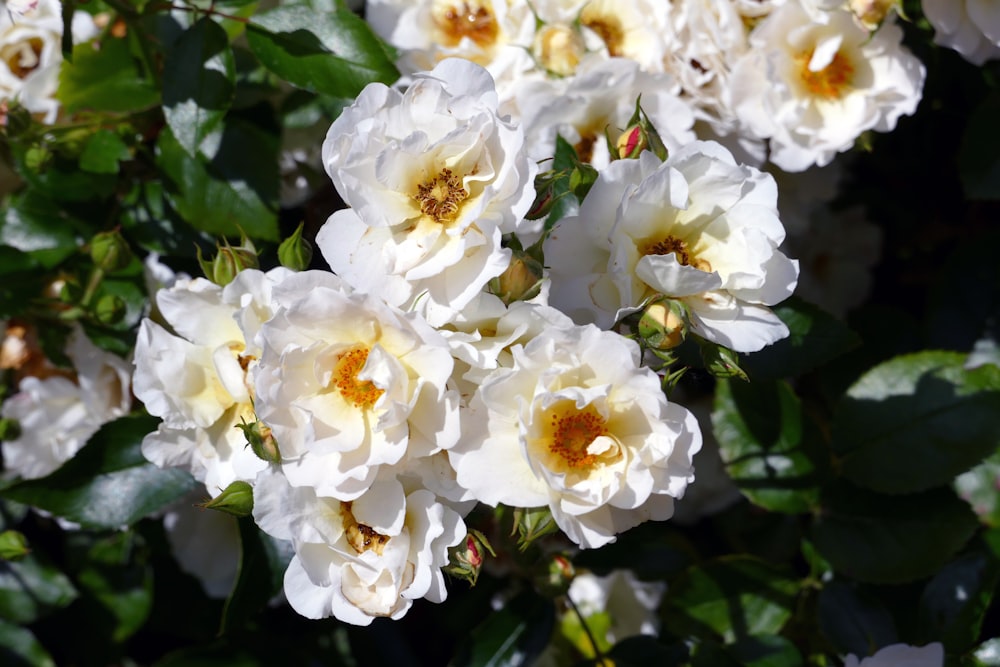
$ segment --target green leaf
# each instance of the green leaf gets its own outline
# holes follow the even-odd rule
[[[990,365],[967,371],[963,367],[965,356],[958,353],[928,351],[894,358],[872,369],[853,385],[839,405],[833,426],[832,447],[841,458],[843,475],[856,483],[884,493],[909,493],[951,483],[955,476],[971,468],[995,451],[1000,441],[1000,368]]]
[[[847,654],[866,655],[873,647],[890,645],[899,641],[893,617],[877,597],[867,594],[861,587],[842,581],[834,581],[824,586],[818,597],[817,614],[820,631],[838,653]]]
[[[278,192],[277,142],[275,136],[247,122],[232,118],[225,124],[217,152],[209,162],[191,157],[169,131],[162,132],[158,142],[157,163],[174,183],[167,192],[168,200],[182,217],[194,228],[216,236],[240,236],[241,231],[252,238],[277,241],[279,236],[276,215]]]
[[[64,62],[60,72],[60,82],[56,95],[69,114],[85,110],[99,112],[128,112],[150,108],[159,103],[160,97],[155,85],[142,75],[125,39],[117,39],[107,34],[100,42],[80,44],[75,47],[72,63]]]
[[[117,134],[105,129],[100,129],[89,139],[79,159],[80,168],[91,173],[118,174],[120,161],[131,159],[131,154],[127,145]]]
[[[70,580],[60,571],[53,566],[43,562],[38,556],[32,554],[16,562],[0,562],[0,619],[22,624],[31,623],[46,615],[71,603],[78,595]]]
[[[51,268],[75,252],[79,242],[74,229],[83,224],[73,219],[54,202],[42,193],[30,189],[24,193],[12,196],[4,219],[0,224],[0,243],[26,253],[47,268]]]
[[[490,615],[486,620],[473,630],[470,636],[457,649],[454,659],[449,663],[450,667],[513,667],[531,664],[548,643],[555,624],[555,611],[552,602],[527,590],[507,602],[501,610]]]
[[[801,403],[790,386],[783,382],[742,382],[720,381],[717,386],[712,422],[714,435],[719,443],[721,456],[729,475],[744,494],[755,504],[773,511],[799,513],[807,511],[816,504],[824,454],[813,424],[803,413]]]
[[[993,91],[968,117],[958,156],[958,166],[963,188],[967,197],[974,200],[1000,200],[1000,140],[1000,136],[995,131],[996,118],[1000,115],[1000,92]]]
[[[399,74],[385,48],[366,22],[351,12],[339,7],[335,12],[318,12],[305,5],[287,5],[255,16],[247,28],[248,45],[263,65],[283,79],[301,88],[338,97],[355,97],[370,82],[393,83]]]
[[[55,667],[55,663],[51,657],[30,630],[4,621],[0,621],[0,662],[8,667]]]
[[[753,635],[777,634],[791,616],[799,584],[791,573],[751,556],[737,555],[723,557],[689,569],[674,581],[668,589],[663,605],[665,624],[677,637],[689,635],[703,639],[721,639],[728,643]]]
[[[904,583],[931,575],[943,566],[966,543],[977,527],[975,515],[950,489],[940,488],[909,495],[881,495],[845,483],[825,490],[820,513],[813,526],[812,539],[817,549],[838,572],[863,582],[894,584]]]
[[[616,644],[607,654],[613,662],[615,667],[647,667],[654,665],[661,667],[666,667],[670,665],[680,665],[687,656],[687,650],[681,643],[668,646],[661,643],[653,637],[642,635],[637,635],[624,639]]]
[[[168,53],[164,64],[163,91],[164,116],[177,141],[191,157],[195,157],[203,140],[220,125],[235,96],[235,61],[225,30],[206,16],[183,33]]]
[[[859,345],[861,340],[846,324],[818,307],[797,297],[792,297],[771,309],[788,326],[790,335],[758,352],[744,356],[741,365],[753,381],[799,376],[821,366]]]
[[[259,530],[251,518],[247,517],[238,520],[241,548],[240,561],[235,585],[225,605],[221,624],[220,633],[225,633],[244,624],[266,606],[267,602],[281,590],[285,571],[293,555],[290,543],[273,538]]]
[[[992,527],[1000,527],[1000,450],[970,470],[958,476],[955,480],[954,487],[961,498],[967,501],[983,523]]]
[[[782,636],[774,635],[760,635],[743,638],[726,647],[727,652],[746,667],[800,667],[804,664],[802,655],[792,642]]]
[[[145,460],[141,452],[141,441],[146,434],[156,429],[158,419],[143,415],[124,417],[103,426],[76,456],[47,478],[22,482],[1,491],[0,496],[35,506],[87,527],[100,528],[116,528],[131,524],[171,503],[194,488],[196,484],[189,474],[178,469],[160,469]]]

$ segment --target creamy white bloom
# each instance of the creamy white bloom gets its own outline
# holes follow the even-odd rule
[[[992,0],[922,0],[923,12],[935,30],[935,43],[958,51],[965,59],[974,64],[981,65],[987,61],[1000,58],[1000,5]]]
[[[68,339],[66,353],[73,365],[72,371],[63,374],[53,370],[44,377],[28,376],[19,381],[18,392],[3,403],[0,413],[3,418],[17,420],[20,427],[19,437],[2,443],[4,465],[7,472],[28,479],[41,478],[53,472],[77,453],[103,424],[127,414],[131,406],[128,364],[121,358],[97,348],[79,328],[75,328]]]
[[[0,100],[15,99],[29,111],[40,116],[44,123],[55,123],[60,105],[55,98],[60,66],[62,62],[61,40],[63,30],[62,9],[59,0],[38,0],[29,2],[22,1],[10,7],[19,14],[16,18],[5,11],[0,11]],[[72,18],[72,33],[75,44],[88,40],[97,35],[97,28],[89,14],[77,10]]]
[[[497,114],[497,100],[491,77],[480,67],[467,61],[447,59],[430,72],[417,75],[405,92],[371,83],[332,125],[323,146],[323,161],[340,195],[353,208],[333,214],[316,239],[331,268],[356,289],[381,295],[389,304],[404,307],[416,304],[436,326],[451,317],[509,265],[510,252],[500,247],[501,234],[538,227],[522,219],[534,199],[533,179],[538,167],[524,154],[522,128]]]
[[[293,486],[313,486],[319,494],[352,501],[368,489],[381,466],[398,463],[406,457],[429,456],[452,445],[460,436],[457,392],[447,387],[453,364],[446,341],[415,313],[406,314],[369,295],[351,292],[334,275],[319,271],[298,273],[275,290],[276,313],[260,328],[261,359],[254,372],[257,416],[272,429],[282,455],[281,468]]]
[[[467,431],[460,443],[449,451],[460,484],[482,502],[520,507],[549,507],[557,524],[570,539],[586,549],[613,542],[616,535],[646,520],[663,520],[671,517],[674,502],[694,478],[691,459],[702,443],[696,420],[687,410],[666,400],[655,373],[640,365],[638,345],[618,335],[589,326],[563,329],[551,328],[534,337],[529,343],[512,347],[512,368],[499,368],[486,377],[471,404]]]
[[[750,36],[751,49],[734,67],[730,88],[733,109],[749,133],[770,140],[770,161],[787,171],[801,171],[816,163],[821,166],[830,162],[837,153],[850,149],[859,135],[868,129],[886,133],[894,128],[900,116],[912,114],[920,100],[925,73],[923,65],[901,44],[902,30],[892,21],[887,21],[873,34],[858,25],[851,11],[844,10],[828,12],[826,22],[815,22],[796,0],[788,2],[759,23]]]
[[[647,151],[636,160],[617,160],[601,173],[577,215],[561,220],[544,245],[552,283],[550,302],[578,322],[593,322],[605,329],[658,294],[683,301],[689,309],[694,333],[739,352],[753,352],[788,335],[787,327],[766,307],[781,302],[793,292],[798,274],[797,264],[777,250],[785,235],[776,210],[776,188],[772,177],[751,167],[738,165],[727,150],[713,142],[695,142],[670,155],[664,163]]]
[[[943,645],[939,643],[932,643],[922,647],[917,647],[904,644],[895,644],[881,649],[872,656],[859,660],[855,655],[848,655],[845,660],[844,667],[944,667],[944,652]]]
[[[611,620],[604,638],[610,646],[626,638],[638,635],[656,636],[660,628],[656,610],[667,587],[664,582],[643,582],[637,579],[632,571],[617,569],[602,577],[586,572],[579,574],[572,580],[567,595],[575,604],[584,618],[599,613],[605,613]]]
[[[230,594],[236,579],[240,558],[240,539],[236,518],[223,512],[206,509],[197,505],[205,497],[206,489],[202,488],[190,494],[170,508],[163,516],[163,525],[171,551],[181,569],[197,579],[208,597],[225,598]]]
[[[244,434],[237,427],[242,421],[255,422],[248,372],[261,354],[253,339],[262,322],[271,316],[271,292],[275,284],[292,273],[281,268],[266,273],[246,269],[224,288],[204,279],[178,280],[173,287],[158,292],[156,300],[160,315],[171,331],[147,318],[141,323],[136,345],[134,383],[136,396],[142,400],[150,414],[164,419],[158,429],[143,439],[143,455],[161,467],[184,467],[215,496],[237,479],[250,481],[265,465],[248,446]]]
[[[284,592],[290,604],[298,613],[309,618],[333,617],[357,625],[369,625],[375,617],[401,618],[419,597],[435,602],[441,602],[447,597],[442,569],[448,562],[448,549],[465,537],[466,529],[458,513],[438,502],[432,491],[409,487],[391,474],[379,477],[364,494],[349,502],[321,496],[311,487],[295,487],[274,467],[260,474],[255,489],[254,517],[259,526],[274,537],[291,540],[296,552],[285,573]]]

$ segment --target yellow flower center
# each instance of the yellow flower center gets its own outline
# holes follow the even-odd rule
[[[468,38],[482,48],[491,47],[496,41],[499,29],[496,21],[490,9],[478,2],[463,2],[459,5],[451,4],[441,10],[435,12],[434,21],[441,34],[442,40],[445,46],[452,47],[457,46],[463,38]]]
[[[453,174],[450,169],[444,168],[437,175],[417,186],[417,192],[412,197],[419,203],[421,211],[437,223],[443,223],[453,220],[459,212],[461,203],[470,195],[462,186],[462,179],[458,176]]]
[[[839,51],[828,65],[819,71],[813,71],[808,67],[813,57],[813,50],[798,56],[796,60],[799,70],[800,79],[807,90],[815,97],[830,100],[839,99],[850,86],[854,75],[854,66],[848,58]]]
[[[40,65],[40,59],[44,46],[44,41],[36,36],[23,42],[1,50],[0,55],[15,78],[24,79]]]
[[[624,30],[619,19],[612,15],[603,14],[593,5],[589,5],[581,12],[580,19],[581,24],[595,32],[604,43],[611,57],[623,57]]]
[[[582,39],[578,33],[567,26],[561,25],[548,25],[538,30],[534,43],[534,55],[539,65],[550,72],[562,76],[568,76],[574,73],[585,50],[585,46]]]
[[[588,448],[595,439],[609,433],[605,421],[593,407],[589,406],[581,411],[574,408],[553,411],[548,415],[550,436],[548,447],[550,453],[555,455],[568,467],[577,469],[594,467],[600,457],[589,452]]]
[[[390,537],[379,533],[369,526],[358,523],[352,513],[352,502],[341,502],[340,511],[346,538],[350,546],[359,554],[369,550],[373,551],[380,557]]]
[[[357,375],[365,366],[369,353],[369,349],[365,347],[356,347],[338,358],[333,374],[331,383],[346,401],[357,407],[365,409],[371,408],[384,392],[368,380],[359,381]]]
[[[673,253],[680,265],[689,266],[705,272],[712,272],[712,267],[708,261],[694,256],[686,242],[672,235],[669,235],[662,239],[648,242],[640,249],[644,256],[653,255],[667,255]]]

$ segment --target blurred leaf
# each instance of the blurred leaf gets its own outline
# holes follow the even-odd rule
[[[206,16],[184,32],[169,51],[164,65],[163,92],[164,117],[178,143],[191,157],[195,157],[199,147],[206,136],[220,125],[233,100],[235,92],[235,62],[226,31]]]
[[[293,554],[291,544],[274,538],[261,531],[249,516],[238,520],[241,549],[237,578],[232,592],[226,602],[221,623],[220,633],[225,633],[244,624],[264,607],[270,599],[281,591],[285,572]]]
[[[30,189],[23,193],[12,196],[5,218],[0,225],[0,243],[24,252],[47,268],[54,266],[75,252],[78,247],[77,233],[73,230],[82,223],[72,219],[53,200],[38,192]]]
[[[626,568],[631,570],[642,580],[665,580],[675,575],[698,560],[698,554],[694,544],[670,525],[660,522],[647,522],[619,535],[616,541],[598,549],[583,549],[571,559],[576,568],[586,568],[601,576],[609,574],[612,570]]]
[[[37,555],[31,554],[16,562],[0,562],[0,619],[20,624],[31,623],[51,612],[68,605],[79,595],[70,580],[60,571],[53,566],[43,562]]]
[[[305,5],[287,5],[255,16],[248,25],[247,38],[251,49],[265,67],[292,84],[305,89],[338,97],[355,97],[370,82],[393,83],[399,75],[386,49],[364,20],[341,7],[332,12],[318,12]]]
[[[839,654],[867,655],[873,647],[890,645],[899,641],[893,617],[879,599],[867,593],[858,586],[842,581],[833,581],[824,586],[818,597],[817,610],[819,627],[824,636]]]
[[[911,495],[882,495],[844,483],[825,490],[822,500],[822,509],[813,526],[812,539],[817,549],[831,564],[837,572],[864,582],[894,584],[903,583],[931,575],[940,568],[966,543],[977,527],[976,519],[966,503],[957,498],[950,489],[939,488]],[[901,467],[909,464],[909,458],[901,460]]]
[[[995,131],[996,119],[1000,114],[1000,91],[994,91],[969,115],[958,156],[958,167],[964,191],[968,199],[993,200],[1000,200],[1000,136]]]
[[[1000,527],[1000,450],[970,470],[960,475],[955,479],[954,486],[959,496],[968,502],[981,521],[990,527]]]
[[[687,657],[687,650],[681,643],[668,646],[661,643],[653,637],[641,635],[626,638],[616,644],[607,654],[614,662],[615,667],[648,667],[654,665],[658,667],[670,667],[682,664]]]
[[[739,661],[729,654],[725,647],[717,641],[709,640],[701,640],[692,648],[690,667],[742,667]]]
[[[926,587],[920,602],[920,610],[926,637],[941,641],[949,653],[962,653],[973,647],[980,634],[980,630],[1000,579],[1000,530],[995,529],[984,535],[986,548],[968,553],[951,562],[935,574]]]
[[[185,220],[195,228],[217,236],[240,236],[240,229],[252,238],[278,241],[277,213],[278,175],[276,137],[244,121],[232,118],[226,123],[216,155],[209,163],[189,156],[169,131],[164,131],[159,137],[157,162],[176,186],[167,191],[168,199]]]
[[[0,662],[7,667],[55,667],[55,663],[30,630],[4,621],[0,621]]]
[[[130,524],[166,506],[195,487],[194,479],[186,472],[179,469],[161,469],[146,461],[141,452],[141,441],[146,434],[156,429],[159,420],[145,415],[124,417],[104,425],[77,455],[48,477],[19,483],[0,492],[0,496],[33,505],[86,527],[101,528],[116,528]]]
[[[127,145],[117,134],[105,129],[100,129],[89,139],[80,156],[79,164],[81,169],[92,173],[117,174],[119,170],[119,161],[128,160],[131,156]]]
[[[741,357],[741,365],[752,381],[774,379],[802,375],[834,359],[859,345],[862,340],[845,323],[818,307],[797,297],[792,297],[771,309],[788,327],[791,335],[757,352]]]
[[[753,503],[770,510],[791,513],[805,512],[815,505],[818,497],[819,470],[824,452],[818,441],[817,429],[803,413],[800,401],[786,382],[734,382],[723,380],[718,383],[712,420],[714,434],[719,443],[721,456],[729,475],[740,489]]]
[[[525,591],[510,600],[498,611],[492,614],[471,633],[460,645],[453,660],[449,663],[450,667],[514,667],[531,664],[548,643],[555,624],[555,610],[552,602],[530,591]]]
[[[1000,320],[995,316],[1000,310],[1000,263],[995,262],[995,249],[1000,243],[1000,233],[994,232],[965,239],[948,256],[933,283],[927,303],[927,313],[923,327],[928,346],[961,351],[969,351],[975,342],[986,335],[1000,340]]]
[[[1000,442],[1000,368],[990,365],[967,371],[962,367],[966,355],[955,353],[928,351],[894,358],[872,369],[851,387],[839,406],[833,426],[832,447],[842,459],[842,472],[848,479],[874,490],[887,493],[910,493],[949,483],[959,474],[973,467],[994,451]]]
[[[752,635],[777,634],[791,616],[798,588],[798,582],[790,573],[769,563],[750,556],[725,556],[689,569],[675,580],[668,589],[663,605],[665,624],[673,634],[681,637],[689,635],[703,639],[722,639],[729,643]]]
[[[84,111],[107,112],[128,112],[150,108],[159,103],[160,95],[154,84],[142,75],[125,39],[117,39],[109,35],[97,42],[80,44],[75,47],[72,63],[65,62],[61,69],[57,97],[69,113]]]
[[[745,637],[726,647],[727,652],[746,667],[800,667],[804,664],[802,655],[792,642],[782,636],[765,634],[756,636]]]

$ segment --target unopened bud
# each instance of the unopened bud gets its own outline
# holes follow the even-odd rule
[[[659,350],[668,350],[680,345],[685,339],[687,331],[684,305],[676,301],[665,300],[652,303],[645,309],[638,323],[638,334],[648,347]]]
[[[90,256],[95,265],[107,274],[123,269],[129,265],[132,260],[133,255],[127,242],[117,230],[97,233],[90,241]]]
[[[537,508],[515,508],[514,513],[514,529],[511,534],[518,533],[518,546],[521,551],[525,551],[534,541],[545,535],[558,531],[558,527],[548,507],[541,507]]]
[[[739,367],[739,354],[726,347],[707,341],[700,341],[701,355],[706,368],[713,376],[724,379],[737,378],[748,381],[748,375]]]
[[[544,569],[534,577],[535,588],[543,594],[555,597],[566,593],[576,573],[573,563],[565,556],[560,554],[554,554],[543,565]]]
[[[244,236],[240,246],[233,247],[227,242],[221,246],[217,245],[217,255],[210,261],[205,261],[198,247],[197,254],[198,261],[207,278],[216,284],[222,286],[229,284],[243,270],[260,268],[256,249],[251,241]]]
[[[491,291],[501,299],[507,305],[520,300],[528,300],[537,296],[540,290],[543,278],[543,268],[541,263],[523,251],[514,251],[511,261],[507,269],[490,283]]]
[[[218,510],[240,518],[250,516],[253,508],[253,495],[252,488],[247,482],[238,480],[233,482],[216,497],[203,504],[203,508]]]
[[[308,268],[311,262],[313,254],[313,249],[310,243],[302,237],[304,223],[300,223],[295,232],[280,244],[277,252],[281,265],[295,271],[302,271]]]
[[[620,135],[617,142],[617,152],[619,158],[624,159],[638,158],[639,154],[649,146],[648,138],[640,126],[633,126]]]
[[[107,326],[112,326],[120,322],[125,316],[127,309],[125,302],[116,295],[107,294],[98,299],[96,303],[93,307],[93,317],[101,324]]]
[[[281,457],[279,448],[270,428],[259,420],[249,424],[244,421],[235,427],[242,430],[252,450],[257,457],[269,463],[280,463]]]
[[[495,552],[486,537],[480,531],[470,530],[464,540],[449,550],[449,565],[444,568],[446,573],[457,578],[464,579],[474,586],[484,563],[487,554],[495,557]]]
[[[531,207],[524,217],[529,220],[535,220],[540,219],[548,215],[560,197],[556,193],[556,185],[559,180],[560,173],[549,171],[538,174],[535,179],[534,185],[536,194],[535,199]]]
[[[7,561],[15,561],[20,559],[27,555],[30,551],[25,536],[20,532],[13,530],[7,530],[0,533],[0,559]]]
[[[634,112],[628,123],[627,129],[617,138],[616,147],[617,157],[623,159],[638,158],[642,151],[649,150],[662,160],[666,159],[667,151],[661,137],[653,124],[641,107],[640,102],[641,98],[637,98]]]

